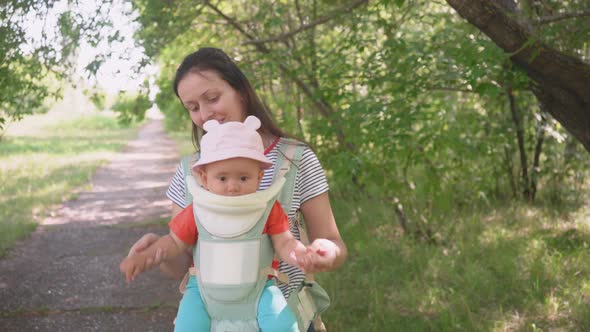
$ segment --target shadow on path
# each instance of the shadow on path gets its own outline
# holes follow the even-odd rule
[[[93,189],[79,194],[77,199],[67,202],[56,211],[54,216],[45,220],[30,237],[16,245],[0,262],[0,331],[171,331],[177,304],[180,298],[177,288],[178,282],[164,277],[156,270],[141,276],[132,284],[126,284],[117,266],[133,242],[146,232],[166,233],[168,228],[159,221],[168,220],[170,213],[170,202],[164,195],[179,159],[174,144],[166,137],[160,120],[153,120],[140,129],[137,138],[129,143],[124,150],[113,159],[109,165],[98,170],[92,180]]]

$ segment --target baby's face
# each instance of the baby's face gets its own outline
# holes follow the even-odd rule
[[[260,166],[260,162],[251,159],[243,158],[233,158],[224,160],[205,165],[199,172],[201,182],[206,189],[215,194],[227,196],[239,196],[254,193],[257,191],[260,182],[264,173]]]

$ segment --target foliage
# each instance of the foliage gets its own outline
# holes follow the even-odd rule
[[[585,220],[589,210],[582,204],[569,208],[570,213],[560,214],[549,208],[508,203],[488,208],[475,208],[466,213],[452,213],[453,222],[447,222],[439,231],[443,240],[439,245],[425,245],[406,238],[393,220],[396,216],[390,205],[377,203],[374,199],[361,196],[351,199],[347,196],[333,196],[333,206],[340,228],[349,250],[349,261],[336,272],[321,274],[318,278],[320,283],[328,292],[332,300],[331,308],[322,316],[329,330],[340,331],[523,331],[536,330],[585,331],[590,327],[587,305],[589,293],[588,277],[590,271],[586,262],[589,258],[590,233]]]
[[[524,181],[522,170],[526,169],[534,178],[542,196],[554,188],[564,188],[563,194],[575,192],[576,184],[584,181],[590,160],[580,148],[574,148],[576,158],[561,158],[565,154],[567,133],[552,119],[543,124],[540,120],[542,112],[530,90],[529,77],[510,64],[509,57],[486,37],[461,19],[446,5],[434,2],[414,1],[345,2],[297,1],[270,2],[264,1],[204,2],[192,9],[194,15],[177,15],[179,11],[159,2],[135,0],[142,26],[137,36],[162,68],[157,82],[162,92],[155,98],[159,108],[164,111],[171,126],[183,131],[188,129],[186,113],[170,90],[175,68],[185,55],[202,46],[218,46],[228,52],[239,64],[270,108],[282,128],[305,139],[312,144],[328,172],[334,191],[350,192],[359,190],[388,201],[398,198],[411,219],[433,224],[435,216],[468,206],[518,198],[532,184]],[[583,30],[564,22],[539,26],[541,37],[579,55],[584,53]],[[521,127],[516,127],[509,106],[507,88],[515,97]],[[552,13],[565,9],[578,10],[582,6],[577,1],[565,3],[551,2]],[[522,165],[515,132],[522,129],[526,164]],[[538,165],[533,170],[533,157],[540,133],[544,139]],[[168,26],[165,34],[155,36],[156,26]],[[531,20],[538,19],[542,13],[532,15],[525,11]],[[182,9],[187,1],[174,5]],[[273,36],[274,41],[258,42]],[[285,33],[302,29],[291,36]],[[322,24],[310,24],[322,19]]]
[[[97,110],[104,110],[106,106],[106,96],[104,92],[92,89],[88,89],[84,91],[84,93],[89,99]]]
[[[152,104],[148,97],[142,94],[130,95],[124,93],[120,93],[112,108],[114,112],[116,112],[119,123],[125,126],[129,126],[131,123],[143,121],[145,117],[146,111],[150,108]]]
[[[7,121],[21,120],[24,115],[45,110],[46,98],[55,99],[60,97],[59,82],[70,78],[77,58],[76,54],[79,43],[83,41],[96,46],[101,39],[108,37],[109,43],[116,41],[110,34],[116,34],[108,29],[110,25],[109,12],[112,1],[103,1],[95,3],[78,1],[34,0],[11,0],[0,3],[0,96],[0,130]],[[90,64],[88,69],[92,70],[94,64]]]

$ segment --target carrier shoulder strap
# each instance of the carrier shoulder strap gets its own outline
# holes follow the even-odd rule
[[[287,214],[291,211],[293,194],[295,186],[297,170],[301,161],[304,148],[302,143],[292,139],[285,138],[281,138],[280,143],[279,152],[277,156],[276,169],[273,179],[273,183],[278,179],[285,176],[285,184],[278,198],[278,199]]]
[[[194,154],[181,157],[181,165],[183,170],[183,174],[185,178],[189,175],[191,174],[192,166],[199,158],[199,151]],[[191,194],[188,189],[186,181],[183,181],[184,185],[185,193],[185,206],[187,206],[191,204],[193,200],[193,198]]]
[[[281,138],[281,143],[277,160],[278,169],[275,173],[275,177],[273,181],[282,176],[285,176],[286,181],[282,191],[279,197],[279,200],[283,208],[286,212],[288,214],[291,209],[293,195],[295,186],[297,170],[301,161],[305,146],[303,143],[289,138]],[[295,217],[295,222],[299,232],[301,242],[306,245],[309,245],[309,240],[302,216],[298,213]]]

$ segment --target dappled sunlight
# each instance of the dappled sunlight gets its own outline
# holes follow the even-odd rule
[[[173,167],[162,168],[162,162],[173,166],[177,157],[169,151],[164,150],[163,146],[154,145],[149,139],[142,140],[142,136],[151,137],[150,130],[155,130],[149,125],[146,130],[139,133],[139,140],[132,141],[126,148],[126,153],[116,155],[108,166],[99,169],[92,179],[92,190],[79,193],[77,199],[67,203],[58,210],[55,217],[51,217],[44,221],[45,224],[55,224],[64,220],[88,223],[98,223],[108,225],[123,222],[140,222],[150,218],[164,218],[169,216],[170,202],[164,194],[173,172]],[[141,168],[141,172],[135,170]]]
[[[510,313],[506,313],[502,319],[495,321],[492,331],[497,332],[501,332],[518,331],[522,330],[525,326],[526,322],[526,317],[517,311],[515,311]]]
[[[569,307],[569,302],[555,295],[555,290],[551,290],[549,294],[545,299],[544,304],[542,310],[542,316],[549,321],[556,321],[564,319],[571,315],[571,311]]]
[[[488,225],[484,231],[479,235],[479,242],[483,245],[493,246],[497,244],[499,240],[506,240],[514,237],[515,235],[502,227],[498,225]]]
[[[481,331],[520,331],[524,330],[561,331],[579,330],[590,311],[581,309],[590,305],[590,283],[585,281],[590,274],[590,234],[587,227],[576,227],[570,216],[552,214],[546,209],[531,205],[517,204],[458,215],[440,228],[443,241],[433,245],[404,235],[395,217],[391,218],[389,213],[367,208],[372,203],[357,201],[365,213],[355,214],[359,207],[341,203],[344,207],[335,213],[352,216],[353,226],[345,222],[343,230],[352,256],[344,268],[352,270],[344,274],[354,274],[360,271],[381,271],[381,274],[372,273],[374,279],[361,277],[355,279],[356,284],[369,290],[356,295],[369,294],[371,301],[370,311],[374,306],[373,323],[389,313],[390,320],[402,326],[419,326],[414,330],[436,330],[440,326],[448,328],[456,322],[461,322],[456,330]],[[339,311],[350,305],[359,310],[353,303],[336,304]],[[328,280],[339,280],[338,276],[327,274]],[[378,326],[398,326],[386,323]]]

